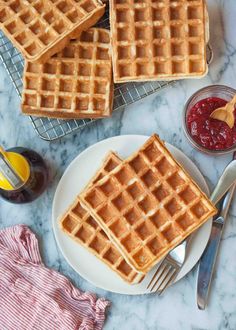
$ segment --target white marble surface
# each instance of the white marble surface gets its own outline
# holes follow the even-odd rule
[[[173,87],[166,89],[160,94],[151,96],[121,112],[114,113],[112,119],[100,121],[78,133],[69,136],[59,141],[51,143],[40,140],[36,135],[27,117],[21,116],[19,108],[19,101],[14,89],[2,66],[0,66],[0,143],[7,147],[19,145],[35,149],[46,158],[51,168],[52,180],[49,188],[45,194],[32,204],[19,206],[9,204],[3,201],[0,202],[0,228],[19,223],[24,223],[30,226],[38,236],[44,261],[49,267],[53,267],[67,276],[83,290],[90,290],[105,296],[112,301],[112,306],[109,310],[105,329],[139,330],[146,329],[174,330],[197,329],[236,329],[236,208],[234,199],[224,235],[217,264],[217,271],[214,277],[209,305],[206,311],[198,311],[196,305],[196,268],[168,291],[162,298],[154,295],[133,297],[114,294],[109,293],[94,287],[77,275],[66,262],[59,251],[54,240],[51,223],[51,208],[54,192],[58,182],[65,169],[75,156],[90,145],[105,138],[122,134],[151,134],[156,131],[162,138],[183,150],[198,166],[206,178],[211,189],[231,156],[216,158],[203,155],[193,150],[184,137],[181,122],[181,115],[184,103],[191,94],[203,86],[215,83],[225,84],[236,88],[236,41],[235,32],[236,0],[209,0],[211,42],[214,52],[214,60],[210,67],[209,75],[201,80],[179,82]]]

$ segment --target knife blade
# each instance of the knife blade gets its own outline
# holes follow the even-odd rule
[[[218,182],[214,190],[211,195],[211,199],[212,203],[216,205],[219,202],[229,189],[234,183],[236,179],[236,153],[234,153],[233,160],[227,165],[218,181]]]
[[[208,243],[206,248],[200,260],[199,264],[197,284],[197,305],[200,310],[204,310],[207,304],[210,288],[213,273],[217,256],[222,235],[226,218],[235,189],[235,182],[229,190],[225,195],[222,200],[219,204],[219,211],[217,215],[213,219],[212,229]]]

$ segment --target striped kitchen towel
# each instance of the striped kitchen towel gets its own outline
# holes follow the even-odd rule
[[[105,318],[105,311],[110,302],[102,298],[98,299],[94,294],[85,292],[85,293],[74,287],[66,277],[51,269],[46,268],[42,262],[36,237],[28,227],[24,225],[18,225],[0,230],[0,329],[9,330],[85,330],[98,330],[102,329]]]

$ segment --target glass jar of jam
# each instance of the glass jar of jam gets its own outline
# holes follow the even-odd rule
[[[234,112],[235,118],[235,123],[233,128],[231,128],[224,122],[210,117],[211,113],[216,109],[224,106],[232,99],[236,92],[233,88],[221,85],[213,85],[204,88],[195,93],[186,103],[183,113],[183,125],[184,131],[190,143],[199,150],[209,154],[219,155],[232,152],[236,150],[236,111]]]
[[[49,172],[44,160],[39,154],[32,150],[20,147],[16,147],[5,151],[0,147],[0,197],[10,202],[19,204],[31,202],[41,195],[47,187],[49,178]]]

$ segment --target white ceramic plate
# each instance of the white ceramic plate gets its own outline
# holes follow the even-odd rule
[[[98,169],[107,153],[112,150],[117,152],[123,158],[125,158],[135,151],[147,140],[148,136],[132,135],[127,135],[110,138],[102,141],[88,148],[74,159],[65,172],[59,183],[54,197],[52,214],[53,228],[57,243],[60,248],[62,253],[67,261],[73,268],[78,273],[84,278],[96,286],[106,290],[122,294],[141,294],[148,293],[146,287],[155,269],[150,272],[142,283],[135,285],[130,285],[125,282],[104,264],[84,248],[75,242],[60,230],[58,224],[59,218],[73,201],[77,194],[81,192],[83,188]],[[190,250],[184,265],[176,280],[177,281],[186,275],[193,267],[197,262],[205,249],[211,230],[212,221],[207,221],[195,234],[191,243]],[[168,148],[174,156],[184,167],[202,189],[205,193],[209,193],[207,185],[203,176],[193,162],[179,150],[170,144],[166,144]]]

